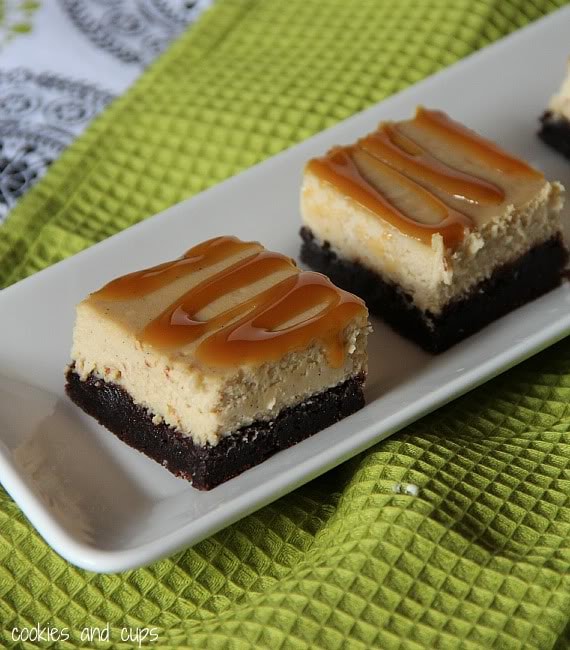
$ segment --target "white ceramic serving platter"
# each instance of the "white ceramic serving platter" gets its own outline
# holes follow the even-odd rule
[[[369,345],[370,371],[365,409],[208,493],[201,493],[117,439],[74,406],[65,396],[63,373],[70,349],[75,303],[115,276],[176,257],[198,241],[225,233],[260,241],[270,248],[296,257],[299,247],[299,188],[304,161],[338,143],[350,142],[373,128],[380,119],[400,119],[411,115],[418,103],[450,112],[452,116],[497,141],[570,187],[570,165],[536,138],[537,119],[562,79],[569,50],[570,8],[559,11],[388,100],[215,187],[26,280],[0,292],[0,480],[45,540],[68,561],[95,572],[114,572],[137,567],[200,540],[337,465],[427,413],[503,371],[570,333],[570,288],[567,284],[502,319],[439,357],[429,357],[376,321]]]

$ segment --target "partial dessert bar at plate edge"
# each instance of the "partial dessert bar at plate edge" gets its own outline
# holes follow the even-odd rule
[[[363,407],[363,386],[367,372],[366,340],[369,329],[368,312],[362,300],[334,286],[323,274],[301,271],[289,257],[268,251],[256,242],[244,242],[234,237],[219,237],[195,246],[178,260],[118,278],[86,298],[77,308],[70,367],[67,371],[67,393],[74,402],[128,444],[156,460],[176,475],[192,481],[194,487],[208,490]]]
[[[570,59],[568,59],[567,74],[559,90],[551,98],[547,109],[541,117],[541,126],[539,134],[543,141],[566,157],[570,159]]]
[[[381,317],[397,331],[421,345],[426,350],[435,353],[443,351],[508,312],[559,285],[569,255],[562,238],[561,210],[563,203],[563,188],[559,183],[547,181],[541,172],[448,117],[445,113],[419,107],[414,118],[398,122],[386,122],[354,144],[334,147],[324,156],[310,160],[305,169],[301,197],[303,223],[301,257],[309,266],[328,275],[334,283],[363,297],[372,313]]]

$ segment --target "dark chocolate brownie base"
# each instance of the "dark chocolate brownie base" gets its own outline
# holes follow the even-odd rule
[[[215,446],[197,446],[187,437],[182,436],[166,424],[153,425],[152,415],[145,409],[135,404],[127,392],[115,384],[105,382],[91,375],[83,382],[71,367],[67,374],[66,393],[78,406],[126,443],[160,463],[173,474],[191,481],[193,486],[201,490],[209,490],[267,459],[276,452],[292,446],[360,409],[364,406],[363,386],[364,376],[358,376],[309,399],[297,406],[284,410],[273,421],[253,423],[224,438]]]
[[[305,227],[301,229],[302,240],[301,259],[314,269],[328,275],[335,284],[362,297],[366,302],[371,313],[382,318],[398,333],[414,341],[427,351],[433,353],[440,353],[507,313],[547,292],[560,284],[564,267],[568,259],[568,252],[559,236],[534,248],[514,263],[506,265],[496,270],[492,277],[476,286],[465,298],[452,302],[438,315],[420,310],[413,304],[411,298],[399,288],[358,263],[343,260],[334,253],[326,241],[323,246],[315,239],[311,231]]]
[[[560,117],[556,116],[551,112],[547,110],[540,119],[541,123],[541,127],[538,133],[539,137],[548,145],[561,153],[566,157],[570,159],[570,121]]]

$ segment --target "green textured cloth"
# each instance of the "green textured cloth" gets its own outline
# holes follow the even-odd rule
[[[0,490],[0,645],[11,647],[11,627],[41,623],[69,629],[74,640],[54,647],[92,647],[76,641],[83,626],[110,624],[116,642],[123,626],[157,628],[159,648],[462,648],[565,648],[565,630],[570,628],[570,346],[567,340],[279,501],[188,550],[143,569],[112,576],[93,575],[69,565],[46,546],[7,495]],[[0,285],[14,282],[289,146],[445,66],[562,4],[540,0],[360,0],[221,0],[158,61],[123,98],[115,102],[63,156],[0,228]],[[418,495],[394,492],[396,482],[418,485]],[[115,647],[136,647],[136,643],[116,643]]]

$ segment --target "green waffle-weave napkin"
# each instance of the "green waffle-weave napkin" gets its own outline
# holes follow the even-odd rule
[[[44,544],[6,494],[0,490],[0,644],[13,648],[11,628],[41,624],[70,629],[71,639],[55,648],[93,647],[77,640],[82,627],[110,625],[115,648],[135,648],[137,643],[119,641],[122,626],[156,628],[159,648],[450,648],[562,648],[570,614],[570,343],[565,341],[278,502],[188,550],[143,569],[112,576],[93,575],[69,565]],[[0,230],[0,286],[16,281],[190,195],[378,101],[563,3],[537,0],[218,0],[213,8],[76,142],[22,201]],[[417,494],[393,491],[396,483],[417,485]],[[47,644],[23,644],[15,647],[43,647]]]

